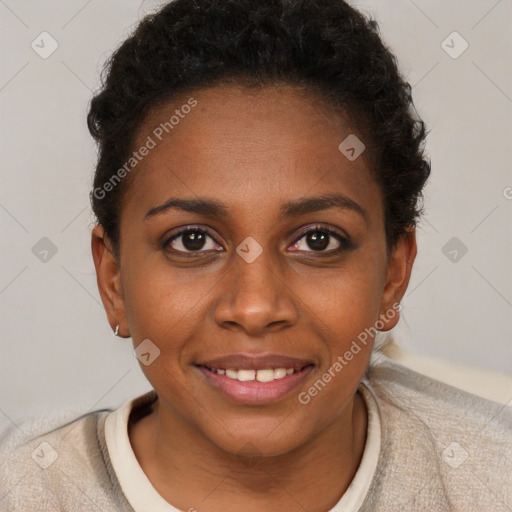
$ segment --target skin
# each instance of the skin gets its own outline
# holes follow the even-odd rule
[[[148,338],[160,349],[160,355],[149,365],[140,367],[160,398],[147,415],[130,425],[129,437],[138,461],[156,490],[176,508],[215,511],[330,510],[343,495],[360,463],[366,439],[367,411],[357,388],[369,362],[373,343],[369,343],[306,406],[298,402],[297,393],[309,389],[348,349],[355,338],[399,302],[406,291],[416,253],[415,232],[413,228],[386,254],[383,197],[369,170],[369,151],[351,163],[337,148],[350,132],[365,138],[341,116],[324,107],[319,99],[290,86],[275,86],[254,90],[225,85],[193,92],[151,113],[140,129],[135,146],[140,147],[155,128],[193,95],[198,105],[139,163],[123,198],[120,231],[120,261],[116,260],[111,244],[100,225],[92,230],[92,249],[100,293],[112,328],[119,324],[120,335],[133,338],[134,347]],[[313,360],[315,366],[301,387],[275,403],[241,406],[212,388],[193,362],[234,352],[283,354]],[[331,208],[282,219],[279,211],[284,202],[335,192],[348,196],[365,210],[367,218],[350,209]],[[225,204],[230,216],[223,218],[171,209],[145,220],[147,211],[166,202],[170,197],[215,199]],[[187,224],[208,228],[214,238],[207,237],[200,257],[188,258],[177,251],[187,251],[183,236],[164,249],[157,243]],[[354,248],[335,253],[341,242],[332,237],[324,250],[309,245],[304,230],[319,225],[351,239]],[[235,250],[250,235],[264,250],[250,265]],[[385,317],[383,331],[391,330],[399,320],[398,312],[391,318]]]

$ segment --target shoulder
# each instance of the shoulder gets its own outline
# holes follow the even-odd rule
[[[399,480],[415,491],[408,495],[415,500],[431,500],[434,495],[444,503],[450,504],[450,510],[483,510],[486,506],[490,510],[508,510],[512,502],[512,408],[474,395],[407,368],[383,356],[377,358],[368,370],[367,377],[377,399],[383,427],[383,444],[385,448],[387,461],[381,465],[387,476],[394,475]]]
[[[108,478],[100,445],[99,427],[110,410],[105,409],[79,415],[69,412],[51,416],[39,416],[29,418],[17,425],[12,425],[0,434],[0,486],[2,494],[0,503],[2,510],[67,510],[66,503],[73,503],[73,507],[83,502],[84,509],[92,506],[89,501],[97,495],[98,481]]]
[[[368,378],[375,390],[381,401],[396,409],[400,410],[404,415],[411,415],[432,427],[454,432],[466,432],[472,430],[497,442],[501,440],[510,443],[510,437],[512,426],[512,408],[473,394],[410,369],[384,356],[380,356],[368,369]]]

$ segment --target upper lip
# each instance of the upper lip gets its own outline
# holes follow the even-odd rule
[[[213,369],[252,369],[256,370],[274,368],[292,368],[298,370],[309,364],[313,364],[312,360],[291,357],[277,354],[253,355],[235,354],[231,354],[209,359],[204,359],[195,364],[199,366],[204,366]]]

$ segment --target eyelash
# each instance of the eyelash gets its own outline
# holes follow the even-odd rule
[[[339,254],[353,248],[354,247],[351,241],[334,230],[330,228],[321,226],[312,226],[299,234],[292,244],[294,245],[310,233],[319,232],[326,233],[336,239],[340,244],[339,248],[326,251],[295,251],[298,252],[306,252],[313,253],[322,257],[322,255],[328,255]],[[219,245],[210,231],[207,229],[194,226],[186,226],[175,233],[170,237],[164,240],[161,248],[164,250],[169,250],[168,248],[170,244],[181,236],[190,232],[197,232],[208,235],[213,241]],[[201,255],[203,251],[182,251],[170,250],[175,254],[184,255],[187,257],[197,257],[194,255]],[[207,251],[210,252],[218,252],[216,251]]]

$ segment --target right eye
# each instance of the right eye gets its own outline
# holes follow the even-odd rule
[[[205,251],[209,252],[222,250],[222,247],[217,244],[211,234],[203,228],[191,226],[187,226],[174,233],[164,241],[163,246],[164,250],[171,252],[186,254],[191,254]],[[208,239],[210,239],[210,243],[208,243]],[[221,247],[219,249],[215,247]]]

